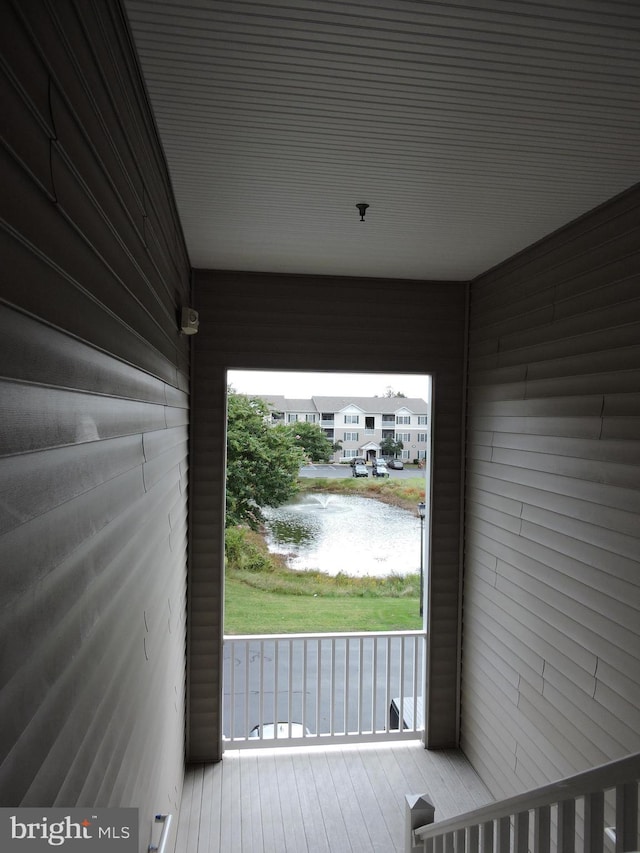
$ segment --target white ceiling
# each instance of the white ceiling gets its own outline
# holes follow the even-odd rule
[[[640,180],[640,2],[636,0],[347,0],[124,0],[166,155],[193,267],[450,280],[471,278]],[[365,221],[360,223],[357,202],[369,203]]]

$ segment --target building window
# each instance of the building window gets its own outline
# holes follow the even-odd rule
[[[428,416],[426,415],[418,415],[418,425],[427,425],[428,421]]]
[[[427,454],[426,450],[417,450],[417,458],[420,459],[426,459],[426,454]]]
[[[289,413],[287,415],[287,423],[294,423],[298,421],[298,415]]]
[[[427,433],[418,433],[417,436],[417,441],[420,443],[426,443],[427,441]]]
[[[396,441],[408,442],[411,441],[411,433],[396,433]]]
[[[359,415],[344,415],[344,423],[347,424],[359,424]]]
[[[357,432],[346,432],[345,431],[343,440],[346,441],[355,441],[355,442],[359,441],[359,433]]]
[[[306,414],[305,417],[305,421],[308,423],[316,423],[317,418],[317,414]]]
[[[347,459],[356,458],[358,455],[358,451],[357,449],[349,450],[350,449],[347,449],[343,450],[343,458]]]
[[[410,451],[408,450],[402,450],[402,454],[401,458],[407,460],[410,458]]]
[[[401,416],[396,416],[396,421],[395,421],[397,425],[410,425],[411,421],[411,417],[408,415],[403,415]]]

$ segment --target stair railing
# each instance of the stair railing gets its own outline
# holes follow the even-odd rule
[[[424,815],[428,794],[418,798],[407,797],[407,814],[404,853],[530,853],[575,853],[581,835],[580,849],[587,853],[604,853],[606,845],[617,853],[639,850],[638,825],[638,783],[640,779],[640,753],[635,753],[595,768],[444,821],[433,823],[416,827],[416,821],[411,814],[411,802],[417,802]],[[614,794],[612,804],[605,810],[605,796],[609,791]]]

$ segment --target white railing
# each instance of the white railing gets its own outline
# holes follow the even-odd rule
[[[491,804],[458,817],[416,828],[408,812],[405,852],[421,851],[428,853],[536,853],[573,853],[577,850],[592,853],[635,851],[640,849],[638,833],[638,783],[640,779],[640,752],[517,796]],[[425,796],[416,800],[418,809],[425,811]]]
[[[342,741],[418,738],[423,728],[423,689],[426,634],[420,630],[407,632],[228,636],[224,638],[223,705],[224,744],[226,748],[273,746],[277,739],[284,745],[311,744],[337,739]]]

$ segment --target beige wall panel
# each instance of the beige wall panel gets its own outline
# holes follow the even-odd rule
[[[55,3],[4,3],[3,54],[9,73],[3,80],[11,110],[8,147],[2,149],[3,225],[0,233],[5,273],[0,284],[0,358],[3,368],[0,444],[0,561],[2,565],[0,799],[3,806],[136,806],[140,812],[139,851],[147,851],[154,814],[179,809],[184,766],[189,348],[175,321],[181,304],[189,300],[190,271],[163,161],[120,5],[63,0]],[[145,244],[145,208],[163,223],[151,253]]]
[[[640,749],[640,710],[636,699],[640,690],[640,510],[638,396],[640,306],[637,296],[640,190],[636,187],[471,283],[462,686],[462,746],[499,797]],[[505,744],[500,735],[504,729],[513,735]]]
[[[219,648],[205,655],[200,632],[211,638],[221,623],[224,478],[224,417],[225,371],[229,368],[254,368],[432,373],[435,377],[434,433],[435,446],[431,588],[429,683],[427,742],[434,746],[454,745],[457,740],[457,689],[460,528],[460,462],[465,309],[466,289],[464,285],[370,279],[348,279],[195,271],[195,304],[200,313],[200,330],[195,341],[194,432],[194,472],[192,487],[197,505],[194,517],[192,563],[194,584],[217,582],[217,595],[206,600],[211,609],[209,617],[194,593],[190,600],[198,619],[191,632],[192,649],[203,649],[203,656],[191,660],[192,706],[190,717],[190,755],[194,758],[219,758],[221,747],[219,708],[221,665]],[[397,303],[413,307],[404,313],[402,339],[391,334],[372,336],[370,330],[392,288]]]

